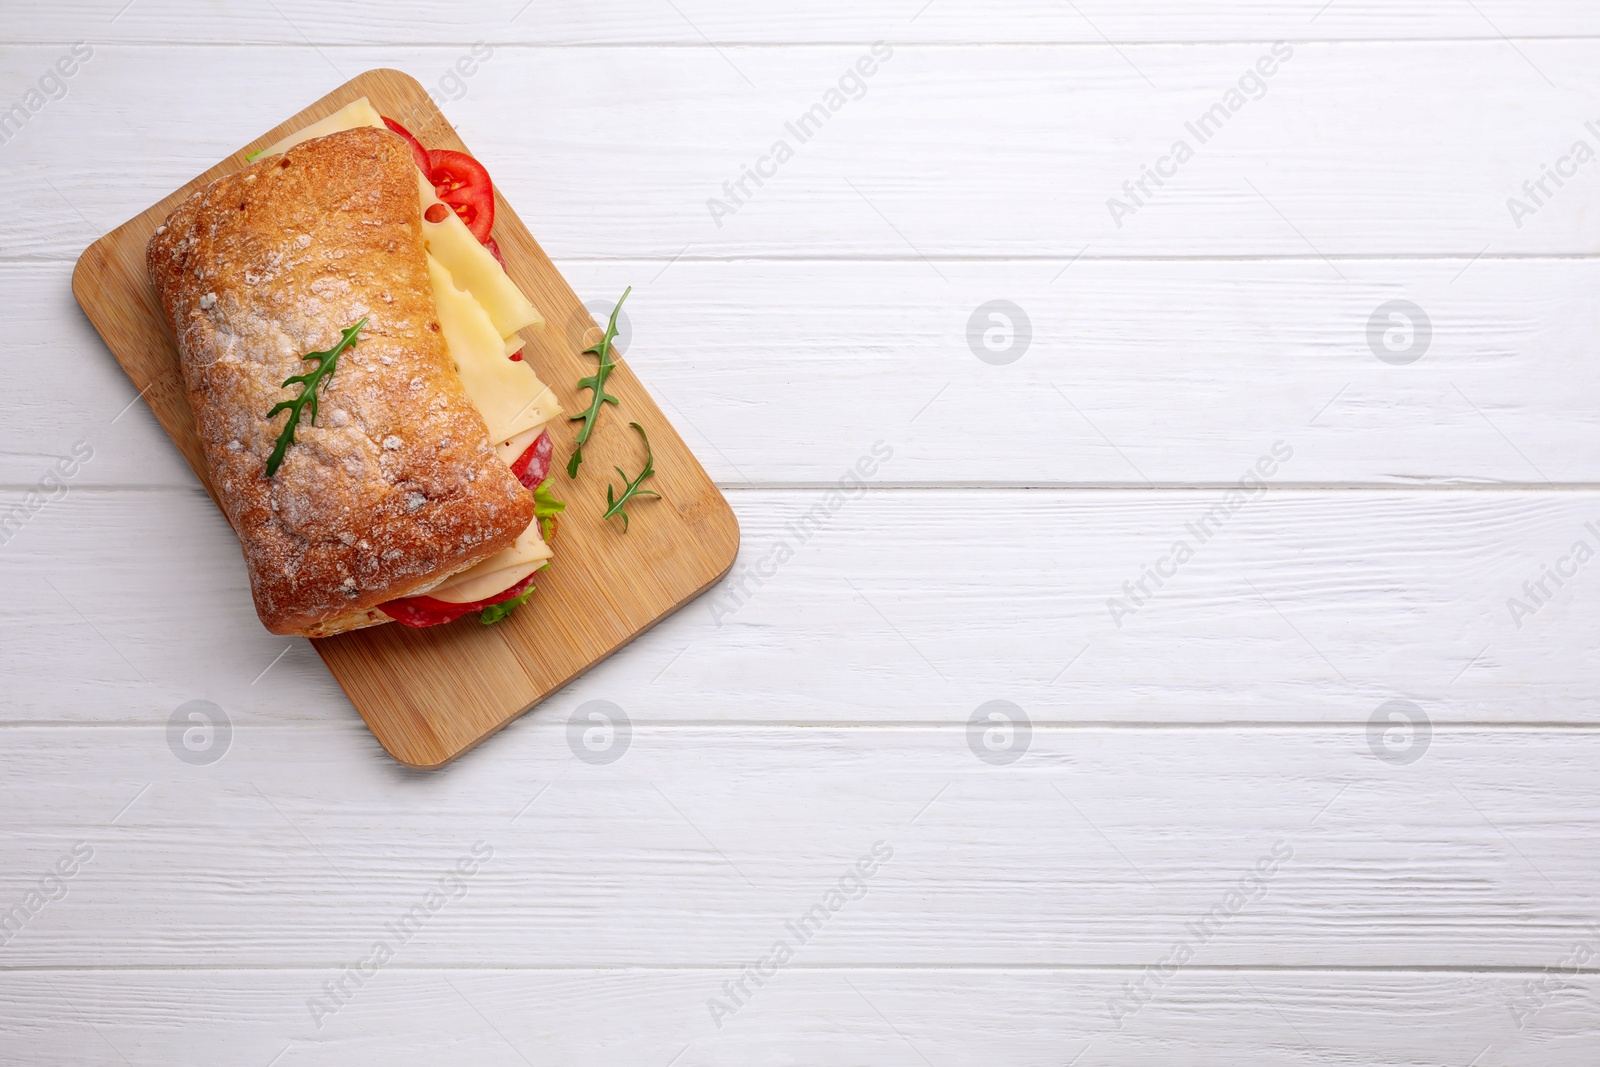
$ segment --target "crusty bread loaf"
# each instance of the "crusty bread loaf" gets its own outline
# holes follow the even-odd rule
[[[390,132],[363,127],[312,140],[214,182],[182,203],[156,232],[147,251],[147,267],[177,342],[189,398],[217,496],[243,547],[258,615],[273,633],[317,635],[387,620],[374,606],[426,588],[509,545],[533,518],[534,500],[489,444],[485,424],[462,387],[441,334],[426,267],[415,164],[406,142]],[[264,467],[288,414],[266,417],[273,404],[298,396],[301,386],[281,383],[314,367],[300,357],[330,348],[364,315],[367,323],[326,382],[315,426],[307,408],[276,476],[267,478]]]

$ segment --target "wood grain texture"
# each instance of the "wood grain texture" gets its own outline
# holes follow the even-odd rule
[[[1120,1030],[1111,1026],[1106,1005],[1130,979],[1129,971],[965,969],[809,969],[796,962],[760,989],[735,1016],[717,1028],[705,1005],[737,971],[630,967],[551,970],[389,968],[363,986],[339,1013],[315,1028],[306,1005],[335,970],[54,972],[0,974],[0,1062],[29,1067],[64,1057],[84,1067],[126,1067],[119,1048],[135,1063],[247,1062],[340,1067],[371,1060],[402,1067],[465,1063],[480,1067],[599,1063],[650,1065],[678,1053],[677,1067],[730,1067],[774,1063],[927,1067],[928,1063],[1059,1067],[1073,1060],[1096,1067],[1148,1067],[1153,1061],[1207,1067],[1323,1067],[1331,1062],[1380,1067],[1479,1063],[1496,1067],[1590,1067],[1600,981],[1592,974],[1566,976],[1523,1030],[1515,1030],[1508,1006],[1527,984],[1553,980],[1539,971],[1484,974],[1187,969]]]
[[[620,403],[589,444],[587,486],[574,485],[556,470],[554,492],[570,503],[560,522],[559,555],[534,600],[495,628],[476,627],[473,620],[417,631],[394,624],[313,642],[315,647],[382,744],[402,763],[434,768],[460,755],[702,591],[728,570],[738,547],[737,522],[716,488],[625,364],[606,383]],[[220,174],[239,168],[245,156],[365,95],[383,112],[398,117],[428,144],[467,150],[418,83],[398,72],[378,70],[353,80],[272,130],[91,246],[73,271],[73,291],[84,310],[202,482],[210,486],[170,337],[142,263],[148,237],[176,204]],[[582,395],[572,383],[592,371],[592,360],[581,355],[593,319],[497,192],[496,227],[513,278],[547,318],[544,331],[532,331],[524,356],[570,412],[582,410]],[[653,431],[659,476],[650,484],[663,495],[627,536],[603,519],[594,473],[615,465],[642,466],[640,451],[617,412]],[[559,456],[569,453],[572,430],[559,424],[551,430]]]
[[[824,500],[823,491],[729,490],[745,536],[734,574],[630,648],[552,697],[547,714],[563,717],[587,699],[612,699],[641,721],[742,723],[961,722],[986,699],[1016,700],[1036,721],[1204,724],[1230,721],[1363,724],[1388,699],[1416,700],[1436,722],[1600,724],[1600,574],[1590,562],[1540,607],[1523,590],[1582,539],[1599,546],[1600,494],[1592,492],[1275,490],[1245,508],[1136,612],[1115,621],[1106,603],[1163,557],[1221,491],[874,490],[851,501],[802,544],[793,525]],[[243,724],[348,722],[351,712],[306,643],[272,637],[257,624],[229,531],[201,493],[78,493],[45,509],[4,550],[11,597],[0,603],[0,665],[9,680],[4,719],[15,722],[162,722],[187,699],[210,698]],[[188,552],[171,553],[172,529],[191,531]],[[1536,611],[1522,618],[1507,607],[1513,596]]]
[[[718,484],[728,487],[831,485],[879,437],[896,449],[877,480],[899,485],[1168,486],[1231,484],[1277,439],[1296,451],[1277,481],[1301,485],[1600,485],[1600,376],[1592,372],[1600,328],[1600,260],[1538,260],[1452,261],[1345,261],[1339,266],[1352,282],[1329,284],[1321,262],[1080,261],[1054,282],[1063,265],[1004,262],[941,265],[952,283],[940,284],[920,262],[679,262],[622,261],[558,263],[579,293],[597,305],[629,284],[630,360]],[[18,391],[9,414],[16,436],[0,439],[0,485],[27,485],[80,437],[97,449],[74,486],[187,486],[193,476],[161,443],[141,405],[117,417],[133,395],[63,291],[64,265],[0,264],[0,282],[20,306],[6,312]],[[1032,341],[1015,364],[994,367],[975,357],[965,331],[975,308],[995,297],[1012,300],[1031,318]],[[1368,326],[1378,306],[1392,299],[1412,299],[1429,315],[1434,333],[1423,358],[1407,367],[1381,362],[1368,342]],[[987,413],[1005,411],[1006,432],[998,432]]]
[[[222,761],[200,768],[175,759],[163,728],[7,728],[8,820],[29,832],[8,843],[0,900],[16,902],[75,840],[89,843],[94,859],[3,948],[5,967],[318,967],[344,966],[478,845],[480,865],[395,955],[401,966],[740,966],[761,954],[880,841],[888,856],[795,954],[805,966],[1146,966],[1157,961],[1276,848],[1280,860],[1251,898],[1193,952],[1202,967],[1551,968],[1600,921],[1600,796],[1589,787],[1600,746],[1596,730],[1438,727],[1409,765],[1375,759],[1364,724],[1300,729],[1035,729],[1011,765],[990,765],[973,754],[964,716],[938,728],[636,726],[606,766],[574,758],[585,743],[566,719],[534,715],[438,775],[397,767],[356,728],[238,728]]]
[[[1092,1],[1061,4],[1046,0],[915,0],[821,0],[802,9],[724,0],[677,0],[671,5],[639,0],[594,4],[576,0],[490,0],[447,10],[424,0],[397,0],[384,6],[384,18],[356,20],[315,0],[276,0],[266,7],[243,0],[213,0],[199,26],[183,0],[142,0],[117,18],[114,7],[88,26],[68,8],[43,8],[7,28],[8,41],[50,43],[92,35],[96,43],[166,43],[180,38],[198,45],[408,45],[420,40],[465,45],[484,39],[498,46],[664,45],[698,47],[744,43],[789,45],[887,40],[968,45],[993,42],[1103,44],[1108,38],[1122,45],[1156,41],[1208,42],[1321,39],[1483,39],[1594,36],[1600,33],[1600,15],[1582,0],[1543,0],[1535,5],[1508,0],[1405,0],[1377,5],[1337,0],[1218,0],[1203,5],[1177,0]]]
[[[1059,261],[1072,257],[1287,256],[1322,263],[1329,286],[1341,286],[1339,256],[1422,256],[1595,255],[1600,246],[1600,215],[1588,209],[1592,163],[1518,227],[1506,202],[1585,137],[1600,87],[1600,40],[1406,42],[1386,45],[1306,44],[1204,145],[1185,130],[1253,69],[1267,45],[1082,47],[903,47],[805,144],[786,129],[867,53],[868,45],[725,52],[753,66],[755,88],[709,49],[617,48],[498,55],[483,66],[448,110],[555,258],[893,257],[923,263],[931,287],[948,259],[1013,257]],[[229,100],[212,121],[129,126],[125,102],[166,117],[194,110],[192,85],[163,75],[183,52],[145,46],[107,49],[73,80],[69,96],[37,114],[6,148],[0,190],[35,207],[9,223],[0,255],[70,259],[90,238],[233,149],[240,135],[279,121],[278,102],[338,84],[374,61],[368,49],[230,50],[209,88]],[[1197,154],[1119,229],[1106,204],[1187,135]],[[783,137],[796,153],[732,215],[714,219],[707,205]],[[50,145],[76,139],[93,159],[141,160],[121,182],[54,165]],[[384,59],[431,83],[464,52],[460,47],[386,49]],[[0,56],[0,75],[25,86],[58,58],[59,49],[35,45]]]

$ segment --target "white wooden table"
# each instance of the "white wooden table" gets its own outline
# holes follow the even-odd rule
[[[1595,373],[1600,217],[1600,10],[1589,0],[1125,0],[825,0],[805,6],[705,0],[339,4],[299,0],[8,0],[0,25],[0,149],[0,346],[6,378],[0,449],[5,508],[24,505],[0,547],[0,1064],[1168,1065],[1584,1065],[1600,1062],[1600,561],[1600,376]],[[455,766],[414,774],[383,755],[306,643],[270,636],[255,621],[234,540],[70,298],[70,268],[88,242],[349,76],[385,65],[428,83],[580,294],[598,303],[632,283],[630,360],[728,494],[745,530],[736,576]],[[805,537],[792,526],[876,447],[890,457]],[[622,708],[629,728],[586,736],[572,718],[596,699]],[[93,454],[33,501],[26,497],[75,446]],[[183,737],[191,701],[210,701],[220,726]]]

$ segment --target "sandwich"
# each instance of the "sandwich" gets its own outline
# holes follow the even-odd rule
[[[532,593],[535,574],[549,563],[557,502],[549,496],[550,422],[561,414],[555,396],[522,357],[521,330],[544,326],[540,314],[507,275],[492,236],[494,193],[482,166],[461,152],[428,150],[363,99],[251,157],[250,164],[191,195],[158,227],[147,248],[147,269],[173,336],[215,497],[241,543],[257,614],[272,633],[321,637],[393,621],[412,627],[439,625],[476,612],[485,623],[502,618]]]

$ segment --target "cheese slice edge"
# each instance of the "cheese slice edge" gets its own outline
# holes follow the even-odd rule
[[[386,128],[379,114],[366,97],[362,97],[321,120],[286,136],[266,149],[254,154],[253,158],[282,153],[290,148],[309,140],[350,129],[366,126]]]
[[[511,545],[451,579],[427,594],[431,598],[448,603],[470,603],[482,600],[502,592],[523,579],[553,558],[553,551],[542,539],[538,524],[535,520]]]
[[[423,237],[430,253],[448,268],[458,285],[472,294],[484,308],[502,338],[509,338],[525,326],[543,330],[544,318],[510,278],[488,249],[473,236],[459,216],[439,199],[425,177],[418,171],[419,186],[423,215]],[[428,221],[428,208],[438,204],[443,210],[439,222]]]
[[[449,352],[465,388],[486,423],[491,444],[499,444],[525,431],[548,422],[556,413],[549,410],[555,397],[525,361],[512,361],[504,355],[503,344],[484,308],[456,285],[451,274],[431,254],[427,256],[427,267],[434,291],[437,314]]]

